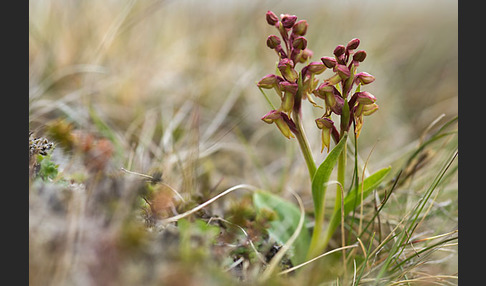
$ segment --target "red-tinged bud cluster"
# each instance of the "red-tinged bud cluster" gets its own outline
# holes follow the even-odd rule
[[[351,123],[355,122],[355,133],[359,136],[363,123],[363,116],[372,115],[378,108],[375,97],[370,92],[360,92],[361,86],[372,83],[376,78],[370,74],[365,72],[357,73],[357,68],[361,62],[365,60],[367,55],[364,50],[360,50],[354,51],[360,46],[360,40],[356,38],[350,41],[345,45],[337,45],[333,52],[334,57],[322,57],[321,60],[327,68],[333,69],[334,75],[326,79],[313,93],[320,98],[324,99],[326,107],[326,111],[323,117],[329,118],[332,113],[341,116],[341,120],[348,120],[342,124],[340,136],[349,130]],[[355,92],[350,96],[354,86],[357,86]],[[340,84],[340,89],[334,88],[330,88]],[[348,108],[343,108],[346,103]],[[345,114],[342,110],[347,110]],[[323,139],[323,144],[327,143]]]
[[[298,71],[295,66],[300,63],[307,63],[313,55],[312,51],[308,49],[308,42],[305,36],[309,25],[306,20],[297,20],[296,16],[288,14],[281,14],[279,18],[273,11],[267,11],[266,16],[267,23],[277,29],[280,36],[272,35],[267,38],[267,46],[275,51],[278,57],[277,69],[280,74],[276,75],[272,74],[266,75],[257,83],[258,87],[266,89],[274,89],[281,100],[280,108],[273,110],[261,119],[268,123],[276,123],[283,135],[288,138],[293,138],[292,133],[297,131],[291,115],[300,115],[301,109],[301,101],[306,99],[316,107],[322,108],[313,100],[313,95],[323,100],[325,105],[325,112],[321,118],[316,119],[317,126],[322,132],[322,150],[329,149],[331,137],[337,143],[344,134],[349,131],[351,124],[355,122],[355,131],[358,137],[363,124],[363,116],[370,115],[379,109],[375,98],[371,93],[360,90],[362,86],[372,83],[375,79],[370,73],[356,71],[359,66],[367,57],[365,50],[358,50],[361,41],[357,38],[352,39],[345,45],[338,45],[333,51],[334,57],[321,57],[321,62],[310,62]],[[331,118],[333,113],[341,117],[341,130],[338,132]],[[327,69],[332,70],[332,75],[319,84],[319,80],[316,76],[321,74]]]
[[[280,19],[271,11],[266,12],[266,19],[268,24],[275,27],[280,32],[281,40],[276,35],[271,35],[267,40],[267,46],[272,49],[275,50],[280,60],[287,58],[291,60],[295,63],[305,63],[312,55],[312,51],[307,49],[307,40],[303,36],[307,33],[308,23],[304,20],[297,21],[297,17],[295,15],[283,14],[280,15]]]
[[[284,124],[295,125],[291,118],[292,112],[300,112],[300,108],[302,99],[308,99],[312,104],[317,105],[309,94],[318,86],[318,80],[314,78],[314,75],[321,74],[327,67],[320,62],[313,62],[302,68],[300,72],[296,69],[296,65],[300,63],[305,63],[309,61],[313,54],[307,47],[307,39],[304,37],[307,32],[308,24],[306,20],[297,20],[296,15],[282,14],[279,17],[271,11],[266,12],[266,20],[268,24],[274,27],[278,30],[280,37],[275,35],[270,35],[267,39],[266,43],[269,48],[275,51],[279,59],[277,68],[280,73],[279,75],[270,74],[262,78],[257,84],[258,88],[270,89],[274,89],[282,100],[279,109],[273,114],[285,114],[285,116],[278,115],[280,119],[269,119],[274,115],[268,114],[261,119],[268,123],[276,123],[280,130],[286,138],[291,138],[289,131],[295,132],[296,128],[283,128]],[[298,81],[300,75],[302,82]]]

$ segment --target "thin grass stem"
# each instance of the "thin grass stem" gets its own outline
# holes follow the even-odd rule
[[[358,247],[357,243],[352,245],[350,245],[338,248],[335,249],[320,255],[309,260],[305,262],[291,268],[285,270],[278,273],[278,275],[282,275],[296,270],[304,266],[313,262],[318,259],[319,259],[328,255],[336,252],[341,251],[344,249],[346,249]]]
[[[239,184],[228,189],[214,197],[203,203],[190,210],[178,215],[171,217],[162,220],[162,224],[168,224],[168,223],[177,221],[194,213],[205,207],[220,198],[238,189],[248,189],[253,191],[257,189],[257,188],[251,185],[245,184]]]

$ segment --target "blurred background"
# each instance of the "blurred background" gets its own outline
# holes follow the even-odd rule
[[[391,3],[379,1],[286,1],[207,1],[203,4],[197,1],[44,1],[29,2],[29,43],[30,123],[32,129],[40,128],[52,118],[65,117],[85,128],[89,123],[89,105],[122,137],[140,143],[137,132],[148,121],[155,126],[154,134],[144,140],[158,144],[158,136],[182,107],[186,105],[184,121],[189,125],[191,109],[198,108],[198,136],[204,141],[211,138],[220,143],[231,142],[235,129],[239,129],[248,141],[259,144],[258,149],[275,161],[287,142],[278,136],[278,130],[259,120],[270,109],[254,83],[267,74],[275,72],[276,54],[265,46],[266,37],[277,32],[265,22],[265,12],[270,9],[277,14],[290,13],[308,21],[308,46],[314,53],[313,61],[330,55],[337,44],[346,44],[352,37],[361,39],[360,49],[367,50],[368,57],[358,70],[374,74],[376,81],[365,88],[379,99],[380,112],[366,118],[360,142],[363,154],[367,154],[370,147],[376,144],[375,151],[387,155],[418,138],[423,130],[442,113],[449,118],[457,114],[457,46],[458,40],[457,1],[400,1]],[[315,116],[308,116],[308,137],[319,138],[311,119],[322,114],[318,109],[308,107],[307,113],[314,112]],[[310,140],[317,157],[320,150],[318,140]],[[369,159],[375,161],[384,156],[377,153]],[[138,162],[142,170],[148,168],[147,163]],[[264,141],[278,145],[263,152],[270,145]]]
[[[359,48],[367,51],[367,57],[357,70],[371,73],[377,80],[362,89],[375,94],[380,110],[365,119],[359,142],[359,156],[365,160],[372,151],[367,167],[372,172],[391,164],[414,147],[425,129],[438,117],[442,123],[458,114],[458,2],[452,0],[406,1],[226,1],[220,0],[192,1],[88,1],[40,0],[29,2],[29,128],[41,134],[54,121],[62,118],[79,129],[110,136],[116,148],[115,166],[146,174],[161,171],[166,182],[182,193],[210,189],[212,195],[236,184],[250,184],[289,196],[284,187],[292,188],[302,195],[307,208],[312,208],[307,171],[296,140],[286,140],[274,125],[267,125],[259,119],[271,109],[255,84],[262,77],[275,71],[277,55],[266,46],[266,37],[278,32],[265,22],[265,13],[270,10],[277,14],[288,13],[308,21],[307,40],[315,62],[323,56],[331,56],[335,47],[354,38],[362,40]],[[323,112],[306,103],[303,108],[304,125],[318,165],[327,153],[320,153],[320,134],[313,121]],[[61,164],[64,173],[74,172]],[[105,129],[100,128],[99,122],[103,122]],[[269,90],[267,95],[277,97]]]

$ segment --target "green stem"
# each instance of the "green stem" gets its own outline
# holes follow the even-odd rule
[[[311,259],[315,257],[320,253],[322,249],[321,244],[322,246],[322,227],[324,219],[324,213],[321,214],[316,214],[315,220],[311,241],[308,252],[307,259]]]
[[[344,147],[338,159],[337,181],[339,182],[341,186],[336,186],[336,195],[335,200],[334,213],[338,212],[341,207],[341,187],[343,191],[345,188],[346,163],[347,157],[347,142],[344,142]],[[348,130],[349,123],[350,119],[350,111],[349,104],[346,98],[344,101],[341,118],[340,127],[340,140],[347,139],[347,137],[343,137]],[[330,234],[327,235],[332,235],[332,233]]]
[[[311,182],[316,171],[316,166],[311,152],[307,138],[304,131],[300,117],[300,115],[296,112],[292,112],[292,116],[295,123],[298,131],[295,135],[299,143],[300,148],[304,157],[308,170]]]
[[[337,180],[341,185],[344,190],[345,182],[346,161],[347,153],[347,145],[344,145],[344,148],[342,152],[339,157],[338,162]],[[334,212],[338,211],[338,210],[341,206],[341,190],[339,186],[336,186],[336,197],[335,201]]]
[[[308,169],[311,183],[316,172],[317,168],[311,152],[307,138],[304,131],[299,113],[294,111],[292,114],[292,116],[298,130],[295,135],[297,139]],[[311,241],[309,248],[309,253],[313,258],[317,247],[322,231],[322,227],[324,216],[320,214],[316,214],[316,219]]]

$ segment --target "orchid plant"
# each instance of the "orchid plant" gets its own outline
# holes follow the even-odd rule
[[[308,27],[307,20],[298,20],[295,15],[283,14],[279,17],[269,10],[266,14],[266,21],[278,31],[279,36],[271,35],[267,38],[266,45],[277,53],[278,59],[276,74],[268,74],[259,80],[257,85],[273,108],[260,119],[269,124],[275,124],[287,139],[296,138],[298,142],[307,166],[312,185],[312,192],[314,203],[315,225],[308,253],[309,258],[314,257],[325,248],[339,221],[343,204],[341,193],[345,184],[346,156],[347,158],[346,143],[351,128],[357,140],[364,124],[363,118],[377,111],[376,97],[367,91],[361,91],[361,87],[374,81],[376,77],[366,72],[358,72],[358,68],[368,55],[364,50],[358,50],[361,41],[356,38],[351,40],[345,45],[338,45],[333,52],[333,57],[323,56],[320,61],[310,61],[314,53],[309,48],[305,37]],[[326,149],[328,154],[324,162],[317,169],[302,123],[302,103],[305,99],[315,107],[323,109],[323,115],[315,120],[316,126],[321,131],[321,153]],[[336,163],[338,164],[337,180],[340,184],[336,190],[334,214],[326,234],[323,234],[325,192],[331,171]],[[273,89],[280,99],[280,106],[275,108],[263,89]],[[353,198],[358,200],[358,192],[364,193],[363,187],[366,182],[359,186],[357,179]],[[332,70],[333,75],[321,81],[316,77],[328,69]],[[389,168],[373,179],[376,184],[388,173]],[[319,105],[316,98],[324,100],[324,107]],[[331,137],[336,145],[331,150]],[[296,66],[300,64],[304,66],[299,70]],[[344,211],[350,207],[344,205]],[[336,119],[339,118],[339,125]]]

